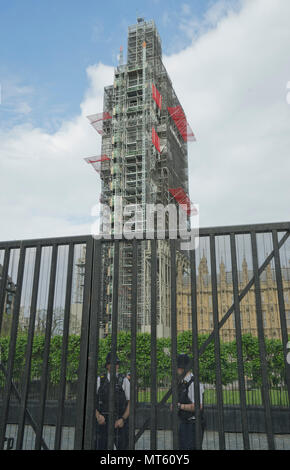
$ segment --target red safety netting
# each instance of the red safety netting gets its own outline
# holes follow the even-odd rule
[[[155,147],[159,153],[161,152],[160,147],[160,139],[153,126],[152,129],[152,142]]]
[[[103,125],[103,121],[113,118],[112,117],[108,112],[102,112],[104,113],[100,113],[87,116],[91,124],[97,131],[100,135],[104,135]]]
[[[184,192],[183,188],[179,187],[180,188],[169,188],[169,191],[171,194],[175,199],[187,213],[189,216],[196,213],[196,209],[193,205],[185,191]],[[183,207],[186,206],[186,209]]]
[[[152,97],[156,103],[160,110],[161,110],[162,106],[162,96],[157,89],[156,87],[152,82]]]
[[[85,161],[93,166],[94,169],[99,173],[100,173],[102,169],[105,169],[104,166],[109,168],[109,163],[111,159],[106,155],[102,155],[100,156],[99,156],[84,158]],[[104,162],[109,162],[104,164],[103,162]],[[103,163],[103,167],[102,164],[102,162]]]
[[[187,121],[186,117],[180,105],[175,107],[169,107],[167,108],[179,131],[182,137],[185,142],[190,141],[194,141],[196,140],[193,132],[190,126]]]

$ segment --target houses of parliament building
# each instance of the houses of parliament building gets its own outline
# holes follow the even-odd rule
[[[260,284],[264,331],[267,338],[279,339],[281,333],[277,289],[274,269],[269,265],[260,277]],[[213,331],[212,285],[207,260],[204,253],[198,265],[198,270],[196,282],[197,293],[198,334],[208,334]],[[179,333],[188,330],[192,330],[191,293],[191,285],[190,278],[185,267],[179,264],[177,280],[177,327]],[[219,321],[225,315],[233,304],[233,292],[232,273],[227,271],[225,265],[222,260],[218,269],[217,282]],[[250,334],[257,336],[257,328],[255,294],[255,290],[253,286],[240,303],[240,310],[242,334]],[[282,267],[282,274],[287,328],[290,335],[290,267]],[[220,330],[220,336],[223,341],[233,341],[235,337],[235,316],[233,312]],[[244,257],[241,272],[239,272],[239,291],[241,292],[253,276],[253,272],[248,267],[246,259]]]

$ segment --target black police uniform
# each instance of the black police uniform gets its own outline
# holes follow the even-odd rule
[[[109,391],[110,383],[106,374],[100,377],[100,385],[97,394],[97,402],[96,407],[100,414],[104,416],[106,421],[104,425],[100,425],[96,421],[96,449],[101,450],[106,450],[108,445],[108,424],[109,402]],[[114,421],[122,417],[126,409],[128,403],[126,397],[123,387],[124,376],[120,374],[116,376],[115,389],[115,400]],[[115,438],[114,440],[117,450],[127,450],[129,434],[127,419],[122,428],[114,429],[115,434]]]
[[[190,411],[182,410],[181,409],[178,411],[179,421],[179,450],[196,450],[196,428],[195,413]],[[193,374],[188,381],[185,376],[182,381],[178,385],[178,402],[181,404],[190,404],[192,403],[188,395],[190,385],[194,382]],[[180,354],[177,359],[177,367],[183,369],[188,370],[190,363],[190,357],[186,354]],[[201,408],[201,443],[202,441],[204,432],[205,424],[203,412]]]
[[[196,426],[195,413],[190,411],[182,410],[178,410],[179,422],[179,450],[196,450]],[[178,385],[178,402],[181,404],[188,404],[192,403],[189,398],[188,395],[189,386],[193,383],[193,376],[189,381],[183,380]],[[203,410],[201,410],[201,442],[202,442],[204,431],[204,423]]]

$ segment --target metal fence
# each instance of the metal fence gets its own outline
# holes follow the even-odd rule
[[[176,404],[178,400],[177,354],[187,352],[192,359],[194,386],[197,449],[261,449],[290,448],[290,366],[287,360],[290,323],[290,223],[274,224],[209,228],[200,230],[199,247],[186,253],[185,278],[178,278],[178,241],[168,238],[170,259],[168,288],[170,335],[167,339],[158,336],[160,300],[158,240],[149,240],[150,264],[148,299],[150,306],[149,330],[141,330],[138,321],[138,267],[139,247],[143,240],[94,240],[91,236],[0,243],[0,344],[1,352],[0,375],[0,448],[31,449],[95,449],[96,379],[102,373],[103,359],[108,350],[112,350],[108,444],[109,450],[114,448],[114,398],[116,355],[120,356],[124,371],[130,370],[129,449],[178,449],[178,414]],[[132,244],[132,282],[130,288],[130,321],[126,332],[120,332],[119,304],[120,300],[120,250],[123,243]],[[103,263],[107,245],[114,246],[112,282],[112,306],[109,335],[104,335]],[[202,397],[206,422],[205,433],[202,441],[200,402]],[[200,383],[204,384],[205,394],[200,398]]]

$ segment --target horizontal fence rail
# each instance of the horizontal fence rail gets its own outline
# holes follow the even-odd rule
[[[168,233],[164,240],[142,238],[110,240],[93,238],[89,236],[6,242],[0,242],[0,449],[31,449],[178,449],[193,446],[197,449],[290,449],[289,403],[290,391],[289,337],[290,331],[290,223],[201,228],[195,250],[182,251],[179,240],[171,239]],[[180,412],[178,406],[183,381],[188,372],[194,376],[189,396],[194,403],[194,414],[189,423]],[[180,353],[186,353],[191,361],[185,370],[177,367]],[[185,428],[193,437],[191,443],[185,442]]]

